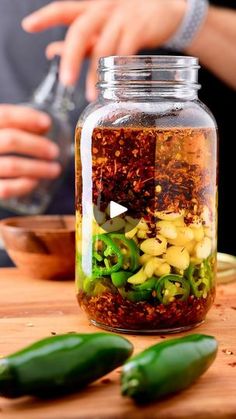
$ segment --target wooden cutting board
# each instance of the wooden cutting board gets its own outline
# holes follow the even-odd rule
[[[164,401],[156,402],[146,407],[137,407],[131,400],[121,397],[119,389],[119,369],[80,392],[58,400],[50,401],[42,401],[31,398],[23,398],[16,400],[7,400],[0,397],[0,419],[14,418],[27,419],[116,419],[120,418],[135,419],[143,418],[148,419],[156,418],[160,419],[211,418],[236,418],[236,282],[219,286],[216,303],[210,312],[204,325],[200,326],[196,331],[216,336],[220,344],[218,356],[212,367],[189,389]],[[84,315],[79,309],[75,298],[73,282],[59,282],[36,280],[22,277],[17,269],[0,269],[0,355],[3,356],[37,340],[53,333],[66,333],[71,331],[88,332],[99,331],[95,327],[91,326]],[[156,336],[129,336],[135,347],[135,352],[138,352],[164,338]]]

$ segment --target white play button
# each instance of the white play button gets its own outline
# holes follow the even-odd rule
[[[121,214],[126,212],[127,210],[128,212],[128,208],[126,208],[126,207],[119,204],[113,201],[110,201],[110,218],[113,218]]]
[[[97,224],[105,231],[109,233],[119,231],[117,232],[121,233],[125,227],[125,233],[129,232],[129,231],[134,229],[135,226],[139,223],[139,219],[136,216],[136,210],[134,211],[130,210],[128,202],[122,201],[122,204],[111,200],[107,203],[102,202],[99,198],[98,204],[93,206],[93,212],[94,218]],[[130,222],[126,220],[122,220],[117,217],[121,216],[121,218],[123,213],[125,216],[129,216]],[[127,205],[127,207],[123,205],[123,203]]]

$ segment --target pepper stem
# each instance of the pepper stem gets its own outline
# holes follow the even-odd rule
[[[127,396],[131,396],[135,394],[140,385],[139,380],[135,378],[132,379],[127,381],[123,383],[122,384],[121,389],[122,395]]]

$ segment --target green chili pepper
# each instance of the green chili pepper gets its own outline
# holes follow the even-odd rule
[[[94,288],[98,281],[97,275],[96,274],[92,274],[91,276],[84,277],[82,287],[84,292],[87,294],[93,295]],[[99,281],[101,282],[103,278],[101,277],[99,277]]]
[[[123,263],[122,267],[126,270],[127,269],[132,272],[136,271],[138,268],[140,264],[139,263],[139,249],[133,239],[127,239],[124,234],[111,234],[109,235],[115,244],[118,246],[122,253],[123,257]]]
[[[111,277],[113,285],[117,287],[117,288],[122,287],[126,284],[128,278],[134,274],[132,272],[124,271],[119,271],[111,274]]]
[[[150,299],[155,288],[156,282],[157,282],[157,278],[152,277],[146,281],[142,284],[134,286],[129,290],[128,291],[123,288],[119,288],[118,290],[122,297],[127,299],[132,302],[136,302],[143,301]]]
[[[204,275],[207,278],[209,283],[208,286],[209,290],[212,287],[213,283],[213,275],[214,273],[212,265],[213,256],[211,254],[211,256],[204,260],[203,259]]]
[[[96,380],[122,364],[129,357],[132,352],[132,344],[127,340],[122,337],[116,335],[105,333],[94,333],[92,334],[69,334],[50,337],[37,342],[20,351],[0,360],[0,395],[5,397],[14,398],[26,395],[34,395],[43,397],[54,396],[76,390]]]
[[[152,296],[152,292],[149,290],[137,290],[135,291],[131,290],[127,291],[123,288],[119,288],[118,290],[121,295],[124,299],[127,299],[132,302],[146,301],[147,300]]]
[[[94,279],[91,277],[86,277],[83,281],[83,288],[84,292],[88,294],[92,294],[93,288],[94,290],[95,283]]]
[[[102,234],[94,236],[93,241],[93,273],[94,277],[106,276],[118,271],[121,267],[124,270],[128,269],[132,272],[136,270],[139,266],[139,250],[135,243],[132,239],[128,239],[122,234]]]
[[[212,278],[211,269],[205,261],[199,266],[193,265],[194,264],[190,263],[189,267],[186,269],[185,274],[190,284],[191,290],[192,292],[197,298],[206,297],[209,290],[210,290],[211,286],[211,276]]]
[[[109,277],[101,277],[97,278],[93,276],[91,277],[86,277],[83,281],[83,290],[86,294],[94,296],[99,295],[106,292],[112,292],[112,293],[116,292],[116,289],[112,284]]]
[[[167,274],[169,275],[164,275],[158,279],[156,287],[157,297],[160,302],[166,305],[175,300],[176,298],[182,301],[186,301],[189,296],[190,292],[190,285],[188,281],[179,275],[171,274]]]
[[[106,275],[110,275],[112,272],[116,272],[122,267],[123,259],[124,259],[121,250],[111,239],[108,234],[103,234],[94,236],[93,241],[93,276],[98,277]]]
[[[121,383],[121,390],[123,395],[132,397],[139,402],[157,399],[182,390],[186,388],[190,385],[201,375],[206,371],[215,359],[218,345],[214,337],[200,334],[195,334],[180,338],[164,341],[149,348],[126,362],[122,368]]]

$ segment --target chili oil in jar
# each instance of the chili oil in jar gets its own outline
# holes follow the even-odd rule
[[[198,100],[197,93],[199,86],[197,82],[198,60],[193,57],[153,56],[103,57],[99,65],[99,96],[97,101],[86,108],[77,125],[76,134],[76,282],[78,302],[94,325],[114,331],[144,333],[165,333],[185,330],[201,324],[213,302],[215,293],[217,197],[217,132],[215,120],[208,109]]]

